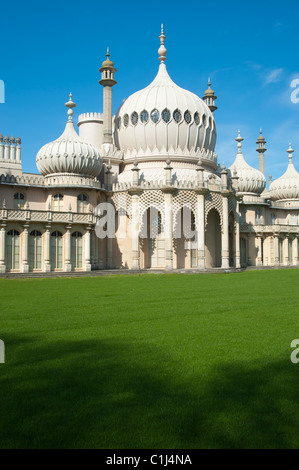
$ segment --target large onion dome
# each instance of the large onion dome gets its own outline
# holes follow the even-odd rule
[[[83,141],[74,128],[74,124],[72,118],[73,112],[72,108],[77,105],[72,100],[72,96],[70,93],[69,101],[64,105],[68,108],[68,120],[64,132],[58,139],[43,146],[39,151],[36,158],[37,167],[41,174],[45,176],[58,173],[78,174],[89,177],[96,177],[100,173],[102,166],[102,160],[98,150],[90,144]]]
[[[263,174],[258,170],[250,166],[245,160],[241,149],[242,145],[241,143],[244,139],[240,135],[240,131],[238,131],[238,137],[235,139],[238,143],[238,150],[235,161],[229,168],[231,174],[235,173],[238,178],[238,190],[240,193],[254,195],[260,195],[264,190],[266,186],[266,180]]]
[[[294,151],[291,147],[290,143],[287,152],[289,155],[289,161],[288,166],[286,172],[282,176],[271,183],[269,190],[271,199],[274,200],[282,200],[299,199],[299,174],[296,170],[293,164],[292,159],[292,154]]]
[[[150,85],[127,98],[117,111],[115,117],[115,142],[118,148],[123,151],[125,161],[133,162],[135,158],[147,160],[159,160],[171,157],[172,161],[188,159],[192,161],[192,156],[197,161],[199,157],[213,168],[217,166],[214,151],[216,140],[216,127],[212,112],[202,99],[193,93],[182,88],[175,84],[168,74],[165,64],[167,51],[164,45],[165,36],[162,29],[160,37],[161,45],[158,52],[160,63],[158,74]]]

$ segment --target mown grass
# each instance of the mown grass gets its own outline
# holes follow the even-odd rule
[[[210,275],[184,275],[174,274],[43,279],[0,280],[0,337],[6,344],[6,364],[0,364],[0,447],[7,448],[292,448],[299,447],[299,365],[290,362],[290,342],[299,336],[299,269]]]

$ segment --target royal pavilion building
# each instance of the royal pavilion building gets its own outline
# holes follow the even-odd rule
[[[66,104],[68,116],[65,129],[59,138],[43,146],[35,157],[39,174],[22,172],[21,139],[0,135],[0,273],[19,272],[63,272],[111,269],[160,269],[169,270],[184,269],[201,270],[217,268],[225,269],[252,266],[298,266],[299,212],[299,175],[293,163],[293,150],[290,143],[287,153],[285,173],[266,187],[264,164],[265,141],[261,131],[256,143],[259,156],[259,170],[249,166],[242,152],[242,138],[238,131],[236,159],[230,167],[220,166],[215,153],[216,129],[214,114],[216,110],[216,96],[209,83],[202,99],[175,84],[168,74],[165,63],[166,59],[165,36],[162,28],[158,53],[160,63],[157,76],[148,86],[127,98],[112,116],[112,88],[116,83],[115,78],[116,70],[108,52],[100,70],[103,89],[103,113],[92,112],[78,115],[78,133],[73,120],[74,103],[71,94]]]

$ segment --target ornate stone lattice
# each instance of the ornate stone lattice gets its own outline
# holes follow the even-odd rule
[[[197,217],[196,208],[197,196],[195,192],[193,191],[178,191],[178,192],[173,198],[173,230],[175,233],[178,219],[177,218],[178,213],[184,206],[190,208],[194,215],[195,219],[195,223],[197,224]]]
[[[222,229],[223,225],[223,207],[222,196],[220,193],[210,192],[205,196],[205,229],[207,226],[207,220],[210,210],[215,209],[218,211],[220,219],[220,224]]]
[[[161,213],[162,224],[164,227],[165,219],[164,195],[161,190],[157,190],[153,191],[143,191],[140,197],[139,202],[139,223],[142,230],[143,225],[144,215],[147,210],[151,207],[155,208],[155,209]]]
[[[132,212],[132,196],[127,192],[119,192],[121,193],[117,193],[113,194],[112,199],[111,197],[113,203],[115,207],[116,212],[120,212],[122,216],[124,214],[128,215],[130,219],[131,218]]]

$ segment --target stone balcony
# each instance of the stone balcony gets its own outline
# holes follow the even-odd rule
[[[4,223],[10,221],[25,223],[34,222],[39,223],[55,223],[78,224],[84,224],[89,225],[96,224],[97,218],[93,212],[84,213],[66,212],[47,211],[43,211],[24,209],[7,209],[3,208],[5,209],[0,209],[0,222]]]
[[[272,234],[277,234],[281,233],[288,234],[295,234],[299,235],[299,225],[278,224],[266,225],[258,224],[254,225],[250,224],[242,224],[240,227],[240,231],[241,233],[245,233]]]

